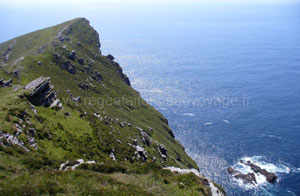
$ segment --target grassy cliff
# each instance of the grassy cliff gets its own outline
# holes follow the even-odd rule
[[[0,91],[0,195],[150,195],[212,195],[206,181],[192,174],[177,175],[161,168],[168,166],[173,166],[181,168],[197,168],[196,163],[185,153],[184,149],[174,137],[166,118],[141,98],[138,92],[131,87],[129,80],[118,63],[114,61],[112,56],[101,56],[99,36],[86,19],[80,18],[24,35],[0,44],[1,63],[0,76],[3,84],[12,78],[12,84],[2,85]],[[50,77],[49,88],[53,89],[52,94],[60,101],[55,106],[50,107],[34,102],[30,99],[31,91],[24,88],[30,82],[41,77]],[[72,171],[71,167],[77,164],[80,158],[85,162]],[[66,163],[62,169],[62,163]]]

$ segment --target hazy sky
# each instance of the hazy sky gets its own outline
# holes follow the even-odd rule
[[[259,6],[263,4],[269,4],[280,3],[290,1],[298,1],[296,0],[163,0],[84,0],[80,1],[76,0],[0,0],[0,22],[1,26],[0,33],[0,42],[6,41],[20,35],[36,30],[50,26],[79,17],[84,17],[91,21],[91,23],[99,32],[99,29],[112,25],[117,25],[118,21],[122,20],[129,23],[133,23],[136,21],[144,21],[151,22],[151,19],[156,17],[156,20],[160,20],[157,15],[160,17],[173,17],[177,15],[189,13],[189,9],[193,9],[193,11],[197,11],[197,6],[209,5],[211,10],[218,10],[225,6],[229,6],[233,7],[236,5]]]

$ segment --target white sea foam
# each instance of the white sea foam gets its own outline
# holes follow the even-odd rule
[[[250,166],[248,166],[240,162],[238,162],[232,166],[232,168],[242,173],[243,174],[254,173],[257,183],[256,185],[249,184],[245,184],[240,180],[234,179],[238,184],[240,186],[246,189],[251,189],[267,184],[267,181],[265,176],[254,172],[253,171]],[[284,165],[280,164],[275,164],[264,161],[262,156],[255,156],[251,157],[244,157],[240,159],[247,162],[247,160],[263,169],[265,169],[270,172],[277,173],[288,173],[290,172],[290,168]]]
[[[208,122],[203,125],[207,126],[210,126],[214,123]]]
[[[270,172],[277,173],[290,173],[290,168],[284,165],[280,164],[275,164],[277,165],[264,161],[262,156],[254,156],[252,157],[246,157],[242,158],[242,160],[247,161],[249,161],[262,168],[263,169],[265,169]]]
[[[159,89],[147,89],[145,90],[139,90],[140,92],[151,93],[163,93],[163,91]]]
[[[195,114],[191,113],[184,113],[181,115],[188,116],[195,116]]]
[[[283,139],[281,137],[269,134],[261,134],[261,136],[266,137],[279,139]]]
[[[229,121],[225,119],[222,120],[227,124],[229,124]]]

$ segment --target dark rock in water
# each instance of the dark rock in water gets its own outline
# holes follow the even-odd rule
[[[243,174],[239,173],[240,174],[236,174],[234,177],[238,179],[240,179],[244,182],[243,183],[247,184],[245,183],[250,183],[254,185],[257,184],[257,183],[254,173]]]
[[[254,173],[258,173],[257,174],[265,176],[268,182],[271,183],[275,183],[277,179],[277,177],[275,173],[269,172],[267,170],[263,169],[258,166],[254,164],[249,161],[246,161],[240,160],[240,163],[250,167],[253,172],[253,173],[243,174],[240,172],[230,167],[226,170],[234,177],[238,179],[241,179],[245,183],[257,184],[257,182]]]
[[[243,183],[248,184],[253,184],[253,185],[257,184],[256,178],[254,174],[255,173],[242,174],[241,172],[237,171],[230,167],[228,168],[227,169],[227,170],[229,173],[230,174],[237,179],[239,179],[243,181]]]
[[[28,94],[27,96],[29,101],[34,105],[40,105],[46,107],[57,105],[59,104],[56,94],[53,89],[54,88],[50,83],[50,77],[42,77],[38,78],[29,83],[25,88],[26,90],[30,90],[29,96]]]
[[[87,84],[78,84],[78,85],[81,89],[85,90],[89,89],[89,85]]]
[[[75,50],[71,50],[73,51],[69,54],[68,58],[74,61],[75,60],[76,52]]]
[[[84,59],[83,58],[79,58],[78,61],[78,62],[80,65],[84,65]]]
[[[233,174],[237,172],[237,171],[230,167],[228,167],[227,170],[229,173],[229,174]]]
[[[273,183],[275,183],[277,179],[277,177],[275,173],[269,172],[267,170],[263,169],[258,166],[254,164],[249,161],[246,162],[241,160],[241,164],[242,163],[250,167],[251,167],[252,170],[256,173],[257,173],[261,174],[265,176],[268,182]]]
[[[110,54],[109,53],[106,57],[110,60],[113,61],[115,58]]]

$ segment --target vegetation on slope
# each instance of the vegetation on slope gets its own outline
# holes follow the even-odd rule
[[[165,166],[174,166],[182,168],[197,168],[196,164],[185,152],[183,147],[174,138],[172,131],[169,127],[167,119],[142,99],[137,91],[131,88],[129,80],[118,63],[114,62],[112,58],[101,55],[99,37],[97,32],[91,27],[86,19],[80,18],[59,25],[24,35],[0,44],[1,63],[0,78],[6,79],[13,78],[13,87],[0,87],[0,195],[52,195],[56,194],[71,195],[193,195],[210,195],[210,190],[203,180],[192,174],[176,175],[161,168]],[[50,77],[55,93],[62,104],[54,107],[33,106],[28,100],[30,91],[22,88],[33,80],[42,76]],[[96,164],[82,164],[73,171],[59,171],[61,164],[67,161],[75,163],[77,159],[96,162]]]

